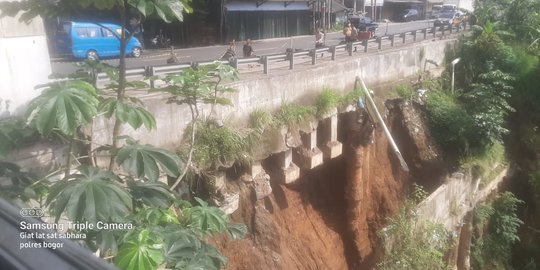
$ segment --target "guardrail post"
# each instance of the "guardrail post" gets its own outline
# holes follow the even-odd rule
[[[347,45],[347,49],[349,56],[352,56],[352,49],[353,45],[352,42],[348,42]]]
[[[401,34],[402,40],[403,45],[406,41],[406,33],[403,33]]]
[[[153,77],[155,76],[155,74],[154,67],[152,66],[148,67],[147,66],[148,70],[147,68],[148,75],[152,78],[150,78],[150,89],[155,89],[155,81]]]
[[[367,52],[368,50],[368,40],[363,40],[362,45],[363,43],[364,48],[364,52]]]
[[[294,52],[290,51],[289,53],[288,51],[288,55],[290,67],[291,70],[294,69]]]
[[[427,37],[427,30],[429,29],[425,28],[422,30],[423,36],[424,41]]]
[[[437,36],[436,35],[437,28],[434,26],[432,28],[433,37]]]
[[[316,63],[316,49],[311,49],[310,52],[312,59],[312,65],[315,65]]]
[[[446,27],[444,26],[442,26],[442,35],[444,36],[445,35],[445,31]]]
[[[382,48],[382,38],[378,37],[376,40],[378,44],[378,50],[381,50]]]
[[[269,72],[269,61],[267,56],[262,56],[262,60],[263,64],[264,74],[268,74]]]
[[[449,26],[449,31],[451,35],[453,31],[453,26],[451,23]]]
[[[393,33],[391,36],[390,34],[391,47],[395,46],[394,45],[394,42],[395,36]]]
[[[417,31],[416,30],[412,32],[413,36],[413,42],[416,42],[417,38]]]
[[[334,60],[336,59],[335,55],[336,57],[336,48],[335,46],[331,46],[330,48],[331,56],[331,60],[335,61]]]

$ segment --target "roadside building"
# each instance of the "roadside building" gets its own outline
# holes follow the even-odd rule
[[[296,1],[281,1],[277,0],[255,1],[233,0],[224,3],[223,20],[223,30],[227,40],[233,40],[260,39],[312,34],[315,28],[327,28],[331,26],[336,22],[344,19],[346,12],[346,7],[338,1],[329,0],[317,1],[300,0]]]

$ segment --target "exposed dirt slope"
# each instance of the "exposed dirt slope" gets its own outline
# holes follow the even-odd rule
[[[224,255],[229,258],[228,269],[349,269],[343,239],[346,221],[344,212],[345,208],[343,195],[344,179],[344,162],[338,160],[329,163],[306,174],[293,186],[272,185],[273,194],[269,197],[254,204],[251,200],[254,196],[249,186],[243,183],[238,183],[242,192],[239,210],[232,215],[232,219],[238,222],[242,221],[248,225],[251,233],[246,240],[231,242],[223,239],[218,243]]]
[[[376,232],[386,224],[386,218],[398,210],[411,182],[408,174],[402,171],[397,160],[381,127],[375,128],[374,134],[367,115],[359,117],[356,112],[340,115],[340,141],[344,142],[344,153],[341,157],[309,172],[302,172],[302,178],[292,186],[272,184],[273,194],[264,200],[255,202],[255,196],[249,184],[239,181],[235,181],[242,193],[240,207],[232,216],[233,221],[247,223],[251,232],[246,240],[232,242],[224,239],[218,240],[218,245],[225,256],[229,258],[228,269],[327,269],[331,270],[352,269],[373,269],[380,253]],[[405,131],[413,129],[403,127],[404,123],[401,119],[403,113],[398,111],[397,106],[390,109],[390,116],[386,121],[400,145],[406,142],[414,143],[413,133]],[[404,147],[402,152],[406,159],[410,159],[408,149],[420,150],[414,147]],[[270,162],[263,165],[272,178]]]
[[[357,261],[352,265],[350,269],[372,269],[377,258],[378,239],[376,232],[384,226],[386,217],[396,212],[404,195],[403,191],[407,184],[407,174],[402,172],[390,146],[381,128],[376,128],[374,136],[366,141],[366,133],[358,133],[348,141],[347,162],[348,179],[346,191],[348,225],[351,232],[351,236],[354,240]],[[357,128],[364,129],[360,123]]]

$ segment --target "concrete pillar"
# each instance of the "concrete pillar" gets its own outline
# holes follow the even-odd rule
[[[300,175],[300,168],[292,162],[293,156],[292,149],[288,149],[281,153],[279,157],[280,172],[277,179],[280,183],[284,184],[288,184],[293,182],[299,179]]]
[[[308,133],[302,133],[301,135],[303,146],[299,147],[295,152],[296,155],[293,157],[296,163],[303,169],[309,170],[315,168],[323,163],[323,154],[319,148],[318,150],[317,143],[317,134],[316,129]]]
[[[337,137],[338,127],[338,117],[336,113],[328,118],[324,119],[322,127],[324,127],[323,133],[327,133],[325,137],[328,139],[324,144],[322,148],[324,161],[329,160],[339,156],[342,154],[343,145],[339,142]]]
[[[262,166],[261,161],[254,161],[250,168],[250,176],[252,180],[257,201],[258,200],[262,199],[268,196],[272,193],[272,189],[270,183],[270,176],[266,172]]]

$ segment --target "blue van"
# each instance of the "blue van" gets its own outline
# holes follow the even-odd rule
[[[117,36],[121,35],[121,26],[115,24],[105,23],[100,24],[84,22],[65,22],[60,25],[56,34],[56,46],[60,54],[69,55],[78,59],[83,59],[96,60],[100,58],[116,57],[120,57],[120,42]],[[135,57],[140,57],[142,52],[142,46],[138,38],[132,37],[128,42],[126,47],[125,54]]]

